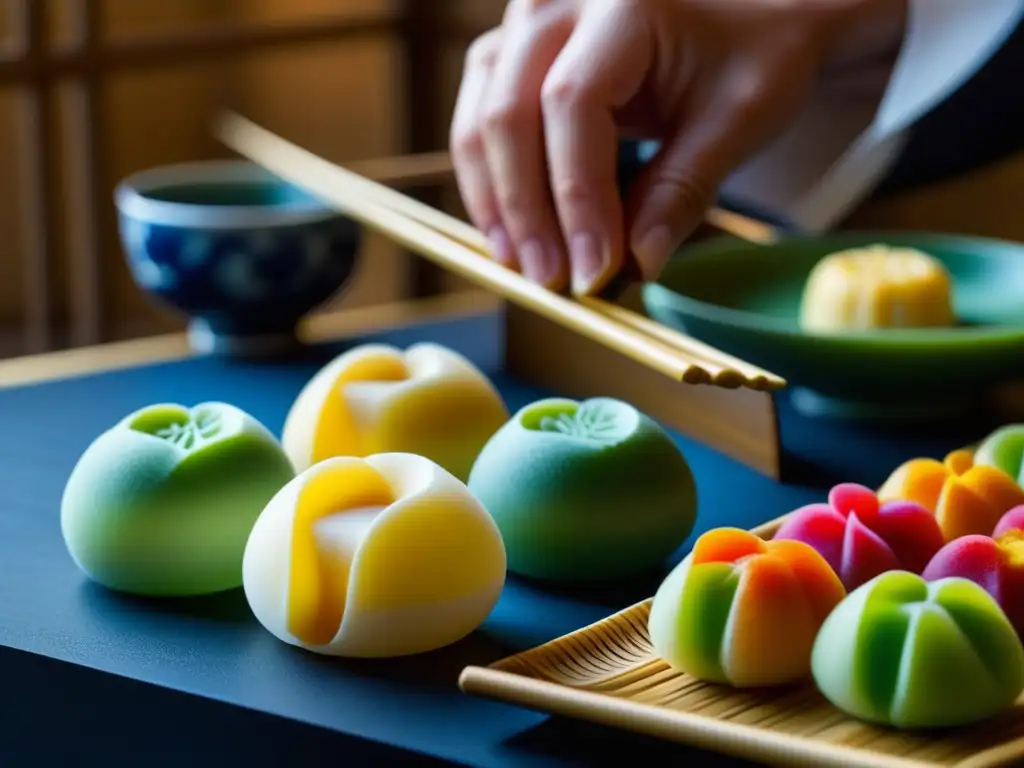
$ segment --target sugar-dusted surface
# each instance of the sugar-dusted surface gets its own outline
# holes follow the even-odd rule
[[[465,665],[484,666],[602,619],[653,594],[663,573],[605,590],[557,590],[513,578],[481,631],[450,648],[421,657],[377,663],[326,660],[281,644],[257,624],[239,590],[208,599],[159,602],[119,597],[88,583],[66,554],[60,534],[59,506],[64,484],[79,455],[96,435],[134,409],[157,402],[227,400],[257,418],[278,435],[290,404],[308,378],[340,348],[318,349],[304,360],[256,365],[197,359],[0,391],[0,679],[1,765],[195,766],[320,764],[326,761],[398,765],[411,754],[477,766],[565,766],[598,763],[612,752],[641,751],[650,764],[708,757],[683,748],[463,695],[456,683]],[[875,487],[899,461],[918,455],[939,455],[982,436],[988,427],[940,425],[933,435],[807,425],[782,406],[783,443],[791,454],[788,485],[779,485],[699,445],[680,439],[697,479],[702,506],[695,534],[720,524],[749,527],[823,495],[838,480],[856,480]],[[352,342],[381,341],[402,346],[426,339],[453,347],[492,374],[512,410],[548,394],[501,373],[501,319],[496,315],[386,332]]]

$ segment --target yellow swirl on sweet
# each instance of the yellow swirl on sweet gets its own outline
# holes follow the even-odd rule
[[[486,618],[501,593],[506,573],[506,554],[501,535],[491,516],[463,483],[428,458],[406,453],[387,453],[364,458],[334,457],[314,465],[286,486],[268,504],[253,527],[243,558],[243,582],[248,602],[259,622],[281,640],[322,654],[363,657],[402,655],[432,650],[456,641],[473,630]]]
[[[334,456],[362,456],[374,452],[365,450],[361,444],[363,440],[342,393],[347,384],[360,381],[399,382],[407,380],[409,374],[405,361],[387,349],[368,348],[362,355],[354,356],[338,371],[332,387],[336,395],[324,398],[317,420],[310,464]]]
[[[350,462],[313,475],[301,490],[295,510],[291,546],[287,604],[288,630],[306,642],[317,644],[328,643],[337,633],[345,607],[351,564],[347,559],[325,556],[318,548],[313,525],[321,518],[351,509],[365,507],[389,507],[394,501],[391,488],[370,465]]]
[[[386,345],[364,345],[341,355],[313,377],[293,404],[285,423],[282,444],[298,472],[331,456],[369,456],[377,453],[406,452],[424,455],[465,481],[482,446],[510,417],[499,393],[486,376],[461,355],[436,344],[423,343],[403,351]]]

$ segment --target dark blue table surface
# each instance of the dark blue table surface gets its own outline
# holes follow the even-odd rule
[[[560,591],[510,578],[500,602],[480,632],[449,648],[420,657],[376,662],[332,661],[286,646],[264,631],[250,614],[240,590],[204,599],[155,602],[115,595],[86,581],[65,552],[59,528],[59,503],[64,484],[79,455],[96,435],[136,408],[157,402],[229,401],[249,412],[278,434],[290,404],[308,378],[343,347],[337,344],[284,363],[232,363],[207,357],[0,391],[0,636],[0,765],[25,765],[72,759],[78,764],[213,764],[281,765],[303,759],[344,764],[440,760],[478,766],[604,764],[610,754],[641,749],[645,760],[685,758],[685,748],[464,695],[457,688],[458,673],[468,664],[484,665],[577,629],[653,594],[661,574],[607,589]],[[690,440],[678,439],[697,476],[700,498],[698,532],[720,525],[753,526],[822,496],[832,482],[849,479],[876,486],[900,461],[915,455],[936,455],[979,438],[992,424],[939,424],[926,429],[895,431],[810,423],[795,416],[781,398],[780,417],[786,455],[784,484],[765,478]],[[376,334],[366,339],[401,345],[430,339],[466,354],[492,375],[512,410],[548,394],[502,373],[502,320],[497,314]]]

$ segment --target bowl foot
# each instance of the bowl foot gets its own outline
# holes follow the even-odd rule
[[[981,401],[967,397],[940,399],[930,399],[923,397],[910,401],[891,401],[879,402],[861,401],[827,396],[805,388],[793,387],[789,398],[795,410],[803,417],[845,421],[899,423],[929,421],[942,418],[961,417],[981,409]]]
[[[282,332],[253,334],[232,334],[214,331],[206,320],[195,319],[189,322],[187,336],[190,347],[198,354],[210,354],[228,357],[254,358],[276,356],[292,352],[301,347],[294,328]]]

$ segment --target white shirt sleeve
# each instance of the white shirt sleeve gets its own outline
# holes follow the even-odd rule
[[[950,96],[986,63],[1024,16],[1024,0],[909,0],[909,15],[903,45],[881,100],[818,97],[777,141],[730,177],[721,191],[724,198],[787,221],[799,229],[811,232],[827,230],[870,194],[896,162],[905,143],[908,129],[932,108]]]

